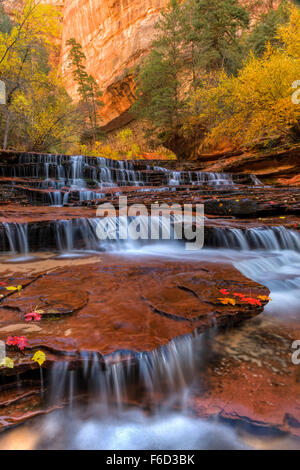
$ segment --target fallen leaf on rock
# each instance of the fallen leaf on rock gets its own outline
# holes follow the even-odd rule
[[[28,347],[28,342],[26,338],[23,336],[17,337],[19,336],[13,336],[15,337],[9,336],[7,339],[6,344],[10,346],[10,345],[19,347],[20,350],[23,350],[27,345]]]
[[[259,294],[258,299],[265,301],[269,301],[273,300],[268,296],[264,295],[260,295]]]
[[[263,304],[261,304],[260,300],[254,298],[248,297],[244,297],[242,300],[252,305],[257,305],[261,306]]]
[[[14,368],[14,361],[10,358],[9,357],[5,357],[0,363],[0,367]]]
[[[222,304],[227,305],[227,304],[236,305],[236,303],[235,299],[229,298],[218,298]]]
[[[41,314],[37,311],[33,311],[28,313],[24,316],[26,322],[35,321],[40,321],[41,319]]]
[[[245,295],[241,293],[234,293],[233,295],[237,297],[240,297],[241,299],[245,298]]]
[[[13,286],[10,286],[6,287],[6,290],[11,291],[20,291],[22,289],[22,285],[18,285],[17,287]]]
[[[228,295],[229,293],[230,292],[226,289],[220,289],[220,293],[224,295]]]
[[[37,350],[31,360],[38,363],[40,366],[45,362],[46,358],[46,356],[44,352],[39,350],[38,352]]]

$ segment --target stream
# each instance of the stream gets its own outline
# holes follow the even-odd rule
[[[144,240],[99,241],[95,234],[97,219],[83,216],[73,218],[51,219],[47,225],[29,221],[7,221],[2,223],[1,256],[1,277],[24,277],[38,273],[101,264],[109,272],[119,263],[149,268],[149,278],[156,275],[152,265],[170,263],[178,268],[194,263],[198,266],[217,265],[233,267],[242,275],[269,289],[271,299],[258,316],[239,322],[233,327],[216,325],[204,331],[180,335],[160,347],[131,355],[121,348],[112,355],[104,355],[104,366],[98,354],[81,351],[81,368],[75,368],[66,360],[53,362],[45,387],[41,378],[42,407],[48,411],[0,433],[0,449],[300,449],[300,403],[293,400],[299,389],[299,368],[291,363],[292,342],[300,331],[300,236],[298,231],[282,226],[260,226],[230,227],[227,220],[218,217],[218,225],[211,228],[203,249],[196,251],[186,251],[181,240],[160,240],[150,243]],[[153,175],[148,168],[139,173],[131,165],[120,162],[108,165],[100,158],[92,168],[86,157],[74,158],[67,168],[59,157],[40,158],[34,167],[32,155],[20,160],[20,166],[1,171],[4,177],[27,178],[29,183],[42,179],[41,189],[50,188],[47,205],[63,207],[75,191],[79,192],[78,203],[101,198],[108,187],[139,186],[147,188]],[[230,175],[204,174],[200,172],[181,173],[154,166],[152,171],[160,173],[162,187],[166,184],[168,189],[185,184],[195,187],[204,184],[221,191],[236,184]],[[85,187],[88,178],[99,182],[94,192]],[[29,197],[30,204],[40,204],[42,200]],[[261,183],[252,175],[252,183],[257,186]],[[244,388],[246,382],[253,383],[251,390]],[[294,388],[289,398],[291,383]],[[137,190],[136,197],[143,198]],[[279,383],[272,383],[274,376]]]

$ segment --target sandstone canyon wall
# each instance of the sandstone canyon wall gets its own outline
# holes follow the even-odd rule
[[[133,101],[133,82],[130,70],[148,50],[154,34],[154,25],[162,8],[168,4],[168,0],[65,0],[63,14],[62,55],[62,67],[69,91],[73,97],[76,93],[67,65],[67,49],[65,45],[68,38],[73,37],[82,45],[87,58],[87,69],[97,80],[104,93],[103,100],[105,104],[101,111],[103,118],[103,125],[109,123],[127,111]]]
[[[103,118],[102,125],[110,129],[121,127],[131,119],[127,112],[134,100],[132,69],[148,51],[155,33],[154,25],[158,18],[160,12],[168,4],[170,0],[43,0],[49,3],[59,4],[63,3],[63,23],[61,61],[67,88],[72,97],[76,97],[76,87],[73,82],[68,65],[66,41],[73,36],[82,46],[87,59],[87,70],[95,77],[104,93],[103,100],[105,105],[101,111]],[[251,9],[252,16],[256,17],[264,10],[274,7],[278,0],[240,0]]]

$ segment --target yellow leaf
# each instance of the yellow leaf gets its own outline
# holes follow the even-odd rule
[[[10,286],[6,287],[6,290],[11,291],[19,291],[23,288],[22,287],[21,285],[16,286],[18,287],[12,286]]]
[[[260,295],[257,297],[261,300],[266,301],[271,301],[272,299],[268,296]]]
[[[219,299],[221,303],[225,305],[230,304],[234,306],[235,304],[236,306],[236,300],[231,298],[218,298],[218,301]]]
[[[0,362],[0,366],[3,367],[14,368],[14,362],[11,358],[7,357],[6,357]]]
[[[46,356],[44,352],[39,350],[38,352],[37,350],[31,360],[35,361],[36,362],[41,366],[45,361],[46,360]]]

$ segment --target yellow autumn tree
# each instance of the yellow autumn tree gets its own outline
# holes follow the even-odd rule
[[[267,144],[271,139],[284,136],[289,140],[300,141],[300,104],[296,104],[292,99],[294,91],[293,84],[300,79],[300,10],[294,6],[291,10],[289,24],[278,28],[278,37],[281,47],[276,49],[269,45],[261,58],[255,57],[252,53],[236,77],[228,77],[223,71],[219,75],[216,85],[207,79],[191,99],[191,107],[197,122],[205,125],[207,130],[204,145],[212,145],[229,138],[237,146],[250,146],[259,143]]]
[[[26,0],[22,6],[11,11],[4,28],[0,32],[0,79],[5,82],[7,99],[5,106],[0,108],[0,146],[33,151],[63,151],[78,133],[76,128],[77,120],[71,100],[64,89],[59,73],[56,59],[58,54],[60,27],[60,13],[53,5],[45,4],[37,0]]]

